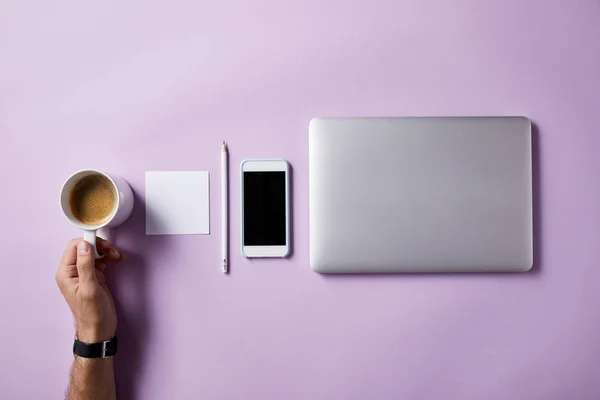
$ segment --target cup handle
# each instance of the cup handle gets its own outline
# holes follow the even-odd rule
[[[94,230],[84,230],[84,232],[83,239],[87,242],[89,243],[90,247],[95,259],[99,259],[103,258],[103,255],[102,255],[97,252],[96,241],[96,231]]]

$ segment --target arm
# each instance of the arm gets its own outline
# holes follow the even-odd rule
[[[113,298],[107,286],[104,273],[107,261],[117,261],[121,260],[121,254],[108,242],[98,238],[97,247],[104,253],[105,258],[96,261],[91,253],[89,244],[81,239],[74,239],[68,245],[56,274],[57,283],[74,316],[77,330],[77,338],[81,341],[88,343],[96,343],[111,339],[116,334],[117,318]],[[116,394],[113,358],[84,358],[76,356],[73,365],[67,400],[116,400]]]
[[[71,380],[67,400],[101,400],[116,399],[116,392],[114,374],[113,357],[102,359],[88,359],[79,357],[75,357],[71,374]]]

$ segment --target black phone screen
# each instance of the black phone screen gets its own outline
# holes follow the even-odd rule
[[[286,192],[285,171],[254,171],[243,173],[244,184],[243,193],[244,206],[243,210],[244,228],[243,237],[245,246],[286,246]]]

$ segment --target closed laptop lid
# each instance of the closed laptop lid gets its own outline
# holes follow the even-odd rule
[[[463,272],[524,271],[531,269],[533,261],[531,123],[524,117],[427,117],[423,118],[315,118],[309,125],[310,187],[310,265],[315,272],[329,273]]]

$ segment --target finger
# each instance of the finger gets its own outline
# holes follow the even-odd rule
[[[105,276],[103,272],[97,271],[96,276],[97,276],[97,280],[100,285],[104,285],[106,282],[106,280]]]
[[[115,246],[110,242],[106,240],[99,237],[97,237],[97,242],[96,240],[97,246],[98,250],[107,249]]]
[[[95,260],[93,252],[91,251],[91,247],[86,241],[82,240],[77,244],[77,259],[76,263],[78,275],[81,282],[89,282],[96,281],[95,268]]]
[[[99,252],[103,253],[105,257],[106,257],[111,261],[117,261],[121,259],[122,255],[118,249],[111,243],[101,238],[97,238],[97,247]]]
[[[68,243],[64,253],[61,261],[56,272],[55,277],[60,288],[64,281],[70,278],[77,276],[77,271],[75,267],[77,256],[77,250],[76,248],[78,241],[82,239],[73,239]]]
[[[81,238],[76,238],[71,240],[70,240],[64,253],[61,263],[63,265],[75,265],[77,258],[76,249],[77,245],[81,240]],[[110,242],[101,238],[97,238],[97,250],[107,250],[115,246]],[[116,261],[115,257],[113,255],[113,261]],[[119,253],[117,250],[117,254]]]
[[[104,271],[106,267],[106,263],[101,261],[96,261],[95,267],[97,271],[96,275],[98,279],[98,271],[103,272],[105,272]]]
[[[77,238],[69,241],[66,248],[61,261],[61,266],[74,265],[77,259],[77,253],[76,249],[77,245],[82,238]]]
[[[61,282],[74,278],[78,277],[78,274],[77,270],[76,265],[72,264],[72,265],[63,266],[59,268],[56,274],[56,278],[57,282],[61,281]]]
[[[114,248],[110,248],[102,251],[103,254],[105,259],[112,262],[116,261],[120,261],[122,257],[122,255],[119,251]]]

